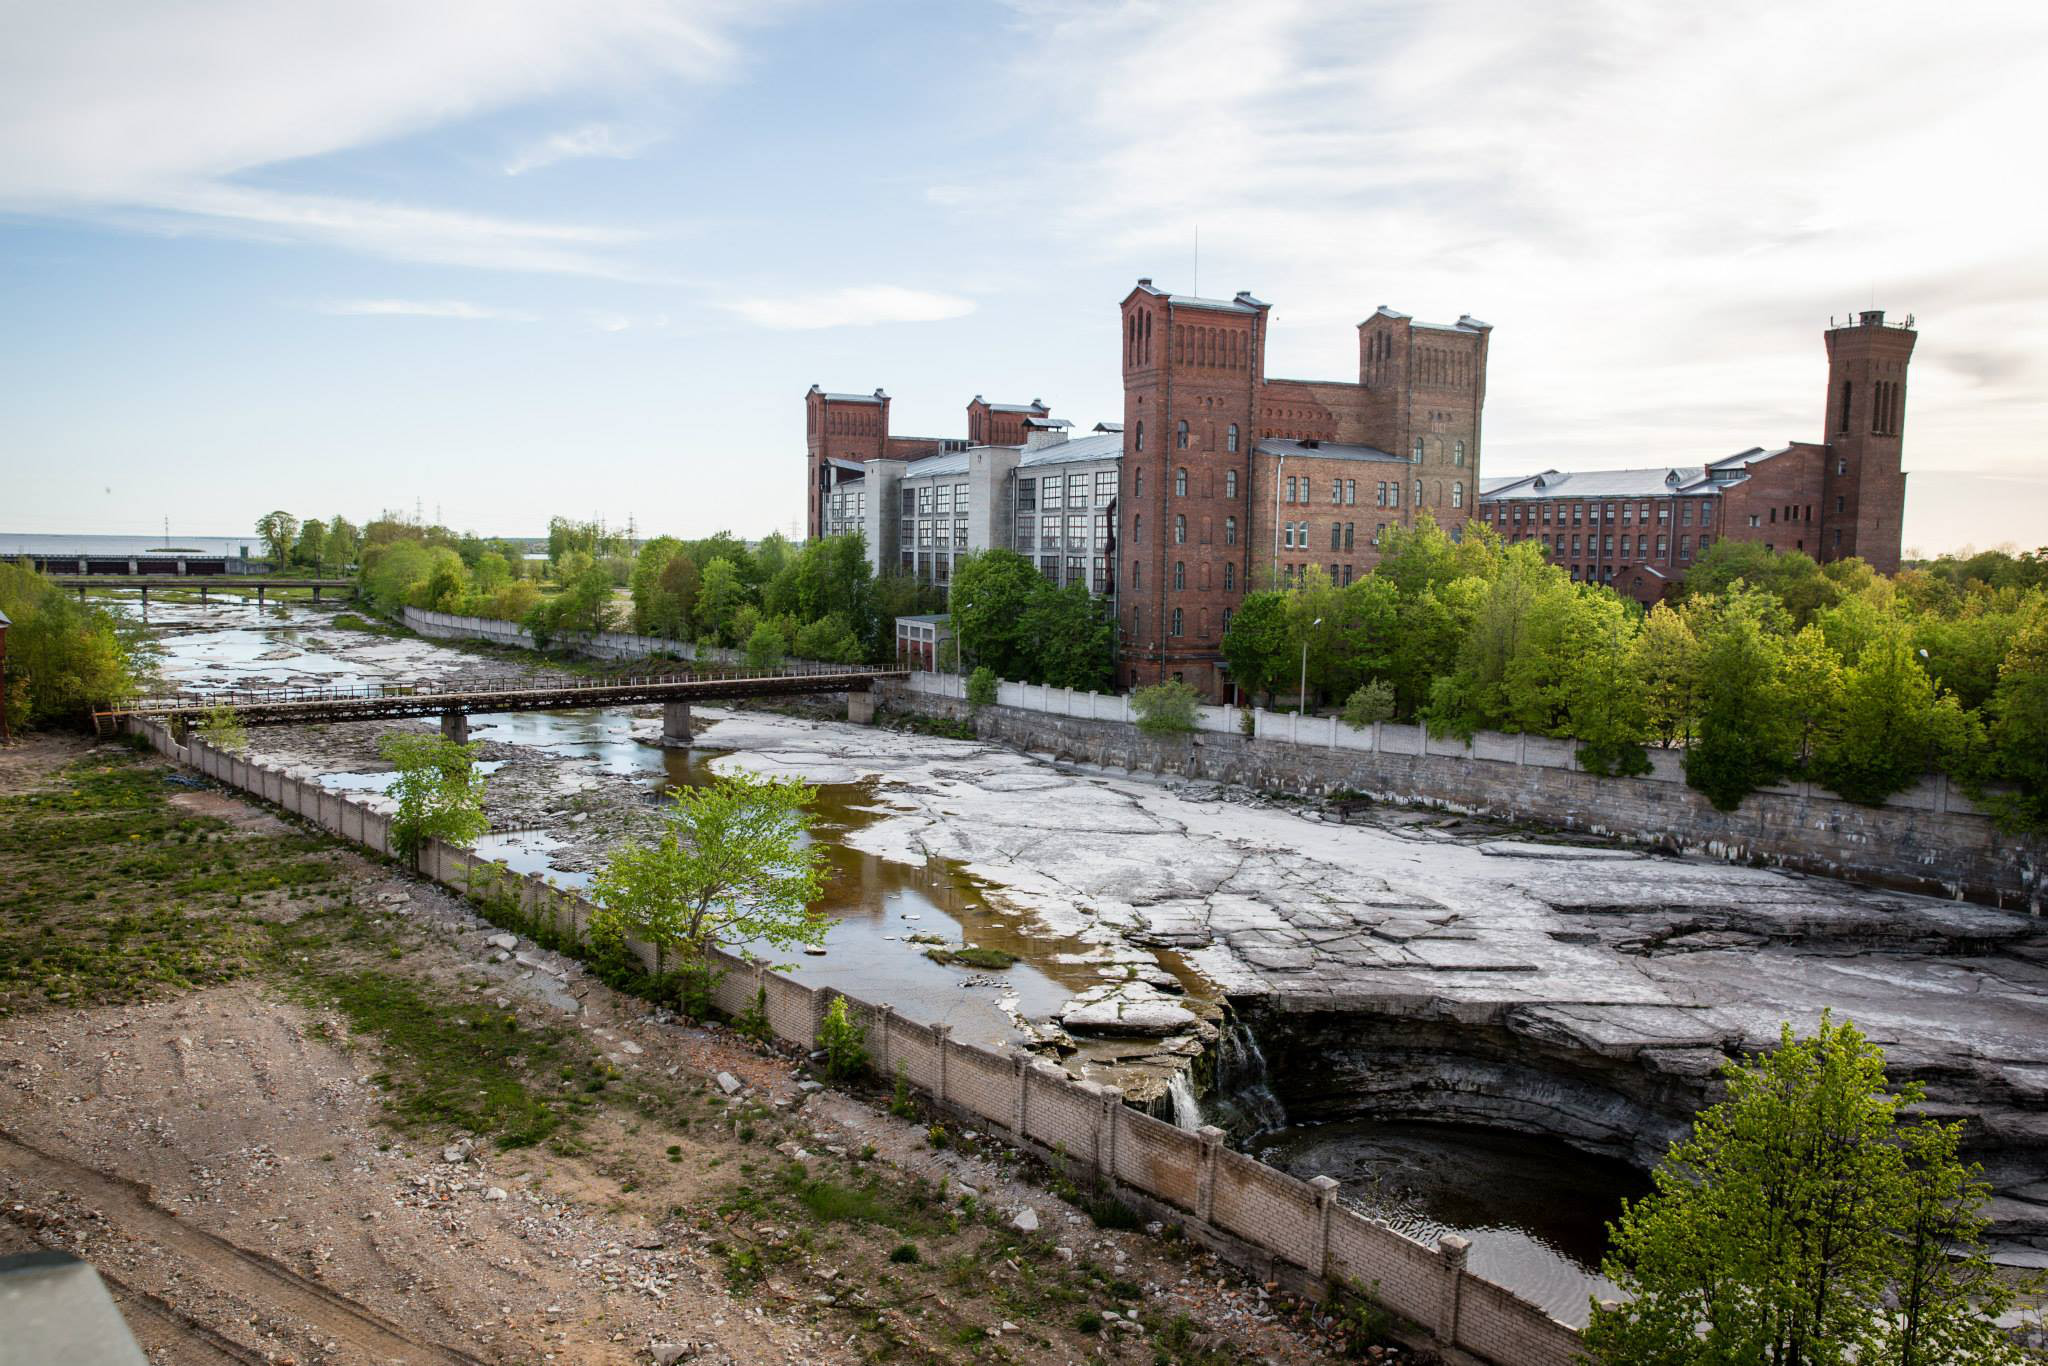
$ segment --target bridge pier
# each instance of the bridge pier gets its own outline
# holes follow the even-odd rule
[[[663,702],[663,718],[662,741],[664,747],[687,747],[692,740],[690,704],[686,701]]]
[[[467,713],[452,711],[442,713],[440,720],[441,737],[454,743],[465,744],[469,742],[469,718]]]
[[[259,584],[256,589],[257,601],[260,613],[265,604],[265,587]]]
[[[312,588],[312,602],[317,605],[320,601],[320,597],[321,589],[319,584],[315,583]]]
[[[876,710],[876,698],[872,689],[866,690],[849,690],[847,694],[847,720],[854,724],[867,725],[873,722]]]

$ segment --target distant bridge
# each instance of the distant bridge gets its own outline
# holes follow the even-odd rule
[[[240,689],[185,693],[143,700],[96,714],[103,730],[133,716],[165,721],[180,732],[215,709],[229,708],[244,727],[440,716],[444,736],[466,741],[470,714],[580,709],[663,703],[665,740],[679,743],[689,740],[691,702],[773,696],[849,693],[849,719],[866,722],[873,714],[872,690],[879,683],[908,679],[908,671],[856,669],[827,665],[798,665],[769,670],[736,670],[707,675],[691,672],[598,679],[543,679],[532,675],[449,688],[437,684],[360,686],[317,689]]]
[[[76,589],[82,600],[89,589],[140,588],[145,603],[150,588],[197,589],[203,601],[212,590],[253,590],[261,606],[269,589],[311,589],[316,602],[323,591],[345,591],[353,596],[357,591],[357,580],[346,578],[290,577],[207,574],[187,575],[164,572],[132,574],[101,573],[83,574],[58,574],[49,576],[59,587]]]

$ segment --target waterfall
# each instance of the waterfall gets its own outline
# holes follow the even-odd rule
[[[1270,1087],[1267,1061],[1249,1025],[1234,1019],[1227,1027],[1217,1048],[1214,1092],[1235,1114],[1240,1123],[1231,1126],[1234,1133],[1241,1126],[1247,1130],[1243,1137],[1282,1127],[1288,1122],[1285,1110]]]
[[[1201,1107],[1189,1074],[1185,1069],[1174,1072],[1169,1082],[1168,1093],[1172,1105],[1173,1119],[1176,1126],[1184,1130],[1193,1131],[1201,1127],[1203,1123]]]

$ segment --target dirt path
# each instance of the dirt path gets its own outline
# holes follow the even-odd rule
[[[80,1206],[99,1220],[118,1226],[128,1238],[151,1245],[161,1255],[178,1259],[188,1291],[210,1298],[265,1306],[271,1314],[289,1319],[294,1329],[360,1360],[438,1366],[483,1366],[476,1357],[413,1338],[363,1307],[259,1254],[182,1221],[153,1201],[147,1188],[43,1151],[0,1129],[0,1175],[17,1192],[46,1192],[45,1198]],[[145,1312],[175,1322],[195,1344],[231,1361],[263,1359],[209,1330],[162,1299],[130,1288],[128,1293],[143,1304]],[[6,1209],[10,1219],[31,1229],[44,1218],[38,1208],[18,1199]]]

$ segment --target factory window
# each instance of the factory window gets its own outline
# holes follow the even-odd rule
[[[1237,524],[1236,517],[1225,517],[1224,541],[1225,545],[1235,545],[1237,541]]]
[[[1454,446],[1454,464],[1461,467],[1465,464],[1466,448],[1464,440],[1458,440]]]
[[[1176,544],[1185,544],[1187,537],[1187,527],[1185,515],[1176,515],[1174,522],[1174,540]]]
[[[1180,467],[1177,471],[1175,477],[1175,496],[1180,497],[1186,497],[1188,492],[1188,470],[1184,467]]]
[[[1226,561],[1223,567],[1223,589],[1227,592],[1235,591],[1235,568],[1234,563]],[[1226,610],[1226,630],[1228,613]]]
[[[1234,469],[1225,472],[1225,497],[1234,499],[1237,495],[1237,473]]]
[[[1189,445],[1189,425],[1187,420],[1183,419],[1176,424],[1176,448],[1186,449]]]
[[[1344,524],[1342,548],[1346,551],[1354,550],[1355,538],[1355,523],[1347,522]]]
[[[1345,487],[1344,504],[1349,505],[1356,505],[1356,481],[1352,479],[1344,480]]]
[[[1171,618],[1170,635],[1177,637],[1183,635],[1184,614],[1182,609],[1177,607],[1172,610]]]
[[[1412,451],[1412,463],[1422,463],[1424,455],[1424,438],[1416,437],[1413,442]]]
[[[1227,427],[1227,451],[1234,453],[1239,449],[1240,432],[1238,424],[1232,423]]]
[[[1452,491],[1452,507],[1457,508],[1463,508],[1463,482],[1453,482]]]
[[[1342,523],[1332,522],[1331,527],[1330,549],[1335,551],[1342,549]]]
[[[1184,591],[1186,586],[1186,570],[1184,561],[1176,561],[1173,576],[1173,586],[1176,591]]]

